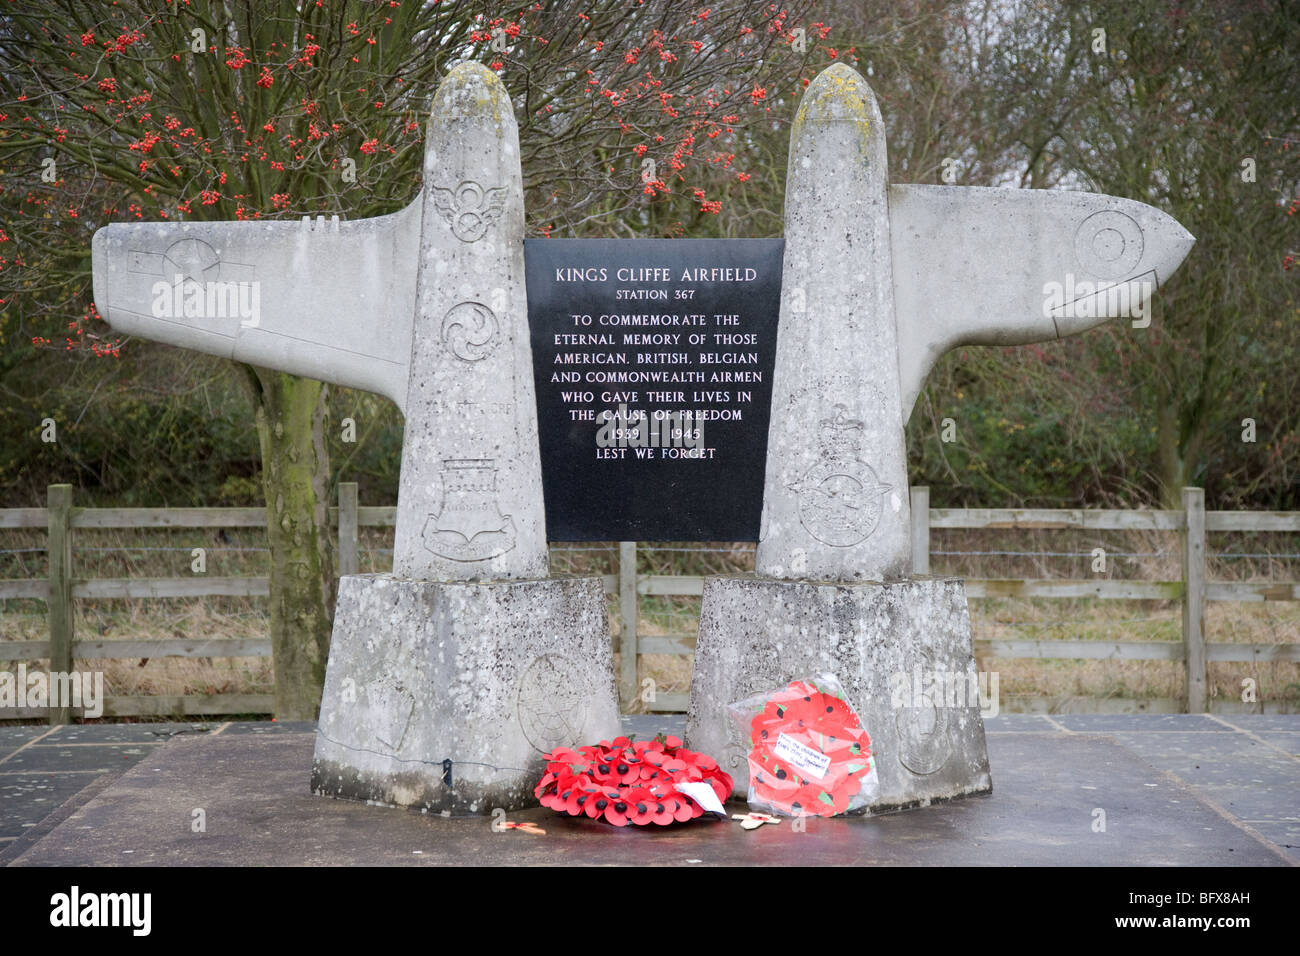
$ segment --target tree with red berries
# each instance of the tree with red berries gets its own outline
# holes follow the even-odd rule
[[[91,300],[89,248],[93,230],[112,221],[263,219],[328,214],[357,218],[389,213],[409,203],[419,186],[424,120],[435,86],[453,62],[474,58],[500,73],[517,106],[530,232],[539,235],[699,235],[722,229],[723,203],[735,195],[742,206],[773,201],[747,173],[746,129],[791,115],[793,97],[811,71],[826,29],[806,22],[808,1],[722,0],[692,7],[670,0],[600,0],[499,5],[477,0],[434,2],[135,0],[54,0],[8,4],[0,14],[0,249],[0,376],[47,350],[111,357],[130,347],[99,320]],[[244,365],[260,446],[271,560],[271,623],[278,716],[310,719],[318,706],[331,626],[334,574],[327,519],[326,385]],[[151,345],[161,361],[178,361],[175,351]]]

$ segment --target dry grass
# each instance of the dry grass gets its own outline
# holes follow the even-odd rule
[[[1178,536],[1170,533],[991,530],[932,531],[932,573],[971,577],[1178,580]],[[1174,601],[972,599],[972,624],[976,640],[1000,639],[1145,640],[1181,640],[1181,607]],[[178,577],[190,575],[190,548],[206,547],[208,576],[266,574],[265,535],[255,528],[223,532],[200,530],[80,531],[75,538],[74,566],[78,577]],[[212,598],[182,600],[78,600],[75,632],[80,640],[142,640],[174,637],[241,638],[265,636],[269,624],[264,599]],[[1147,661],[1046,661],[979,658],[978,668],[998,671],[1002,697],[1178,698],[1183,692],[1183,671],[1178,663]],[[148,660],[77,660],[78,668],[102,669],[109,695],[270,693],[273,679],[270,658],[169,658]],[[1244,554],[1300,554],[1300,535],[1215,533],[1209,541],[1211,581],[1300,581],[1300,559],[1285,557],[1237,557]],[[1207,605],[1206,632],[1213,642],[1267,644],[1300,642],[1300,602],[1217,602]],[[638,573],[703,575],[753,570],[752,545],[710,546],[685,543],[645,547],[639,550]],[[1300,664],[1210,664],[1211,696],[1238,699],[1244,677],[1255,680],[1260,701],[1300,703]],[[699,609],[698,597],[654,596],[641,598],[639,630],[642,634],[695,636]],[[0,578],[33,578],[46,574],[42,530],[0,530]],[[617,544],[556,544],[551,563],[557,573],[616,574]],[[42,640],[48,635],[43,601],[0,601],[0,641]],[[688,692],[692,657],[643,654],[638,675],[654,679],[659,693]],[[362,529],[361,571],[383,571],[391,568],[392,529]],[[1092,573],[1092,548],[1108,550],[1106,574]],[[618,599],[612,596],[609,607],[615,636],[618,630]]]

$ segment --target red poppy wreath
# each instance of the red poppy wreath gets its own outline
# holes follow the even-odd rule
[[[822,682],[823,690],[810,681],[797,680],[757,701],[760,708],[749,721],[751,750],[749,754],[750,787],[749,800],[751,807],[793,816],[810,815],[833,816],[865,805],[875,784],[869,737],[851,706],[840,695],[837,682]]]
[[[683,783],[707,783],[721,803],[726,801],[733,791],[733,779],[709,756],[684,749],[679,738],[661,736],[652,741],[633,742],[627,737],[576,748],[558,747],[546,756],[548,763],[535,792],[542,805],[572,816],[583,815],[619,826],[683,823],[704,814],[704,807],[676,787]]]

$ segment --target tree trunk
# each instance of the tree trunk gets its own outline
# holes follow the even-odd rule
[[[1168,510],[1177,510],[1181,508],[1181,490],[1185,482],[1185,462],[1180,450],[1178,413],[1176,407],[1176,395],[1166,395],[1157,412],[1159,468],[1161,507]]]
[[[263,484],[267,507],[267,530],[271,557],[270,580],[271,635],[275,683],[275,714],[278,719],[311,720],[317,717],[323,686],[332,623],[335,585],[332,548],[328,520],[329,459],[324,439],[327,386],[320,382],[259,368],[249,370],[255,393],[256,421],[261,449]]]
[[[1177,408],[1178,396],[1166,395],[1157,413],[1161,496],[1161,504],[1164,509],[1179,510],[1183,507],[1181,493],[1184,487],[1203,477],[1200,466],[1205,440],[1206,418],[1206,402],[1201,398],[1190,411],[1180,412]]]

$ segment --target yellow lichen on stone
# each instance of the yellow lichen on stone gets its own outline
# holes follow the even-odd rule
[[[871,141],[871,123],[880,113],[870,87],[865,79],[849,66],[837,64],[818,74],[805,93],[790,133],[790,143],[792,160],[798,144],[805,142],[807,126],[814,126],[852,124],[854,139],[864,161],[876,151]]]
[[[801,142],[807,125],[836,124],[853,123],[863,155],[869,155],[873,119],[879,115],[873,94],[865,79],[851,68],[843,64],[836,64],[821,73],[815,78],[805,94],[792,127],[792,145]]]
[[[457,109],[464,115],[482,116],[489,113],[499,126],[508,114],[513,120],[513,106],[504,85],[496,73],[480,63],[471,61],[459,64],[451,69],[438,87],[431,114],[451,109]]]
[[[827,70],[818,76],[806,95],[800,113],[804,114],[819,110],[832,115],[820,116],[815,119],[826,121],[856,121],[869,124],[872,112],[869,103],[873,96],[865,81],[851,69],[838,65]],[[849,115],[842,117],[832,114],[837,106]]]

